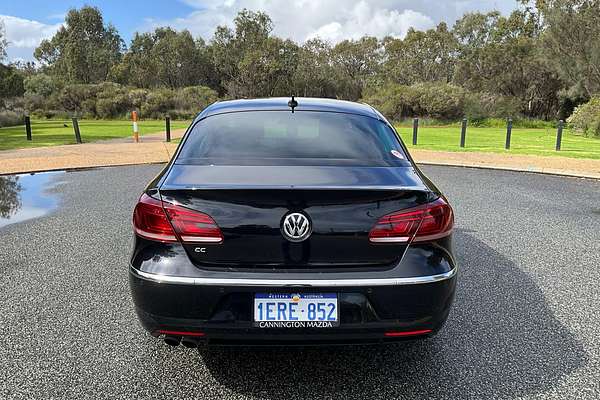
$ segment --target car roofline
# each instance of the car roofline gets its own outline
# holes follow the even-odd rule
[[[280,97],[275,98],[266,98],[248,99],[217,101],[208,106],[194,118],[194,123],[210,116],[230,113],[241,112],[280,111],[291,111],[287,103],[288,98]],[[295,107],[294,112],[308,111],[315,112],[334,112],[351,114],[365,116],[381,120],[382,118],[381,114],[368,104],[335,99],[319,98],[309,98],[297,97],[295,98],[299,105]]]

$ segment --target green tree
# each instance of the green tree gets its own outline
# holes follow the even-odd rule
[[[224,26],[218,27],[210,44],[213,63],[218,74],[221,87],[232,97],[258,97],[280,95],[289,95],[293,87],[293,75],[297,64],[298,46],[292,41],[269,36],[272,30],[272,20],[264,13],[245,10],[240,11],[234,20],[234,30]]]
[[[234,30],[224,26],[217,27],[211,42],[213,62],[220,78],[221,86],[224,88],[233,83],[238,79],[240,72],[240,64],[248,52],[260,49],[268,39],[273,27],[271,19],[267,14],[260,12],[254,12],[244,9],[238,13],[234,21]],[[245,62],[246,66],[251,63]]]
[[[212,67],[206,46],[202,39],[194,40],[190,32],[186,30],[179,32],[167,27],[160,27],[151,33],[135,34],[130,47],[124,56],[122,62],[115,66],[110,76],[119,82],[145,88],[164,86],[174,88],[211,83]]]
[[[418,31],[411,28],[404,39],[386,38],[384,42],[385,53],[383,67],[385,75],[393,82],[410,85],[415,83],[436,81],[448,83],[452,80],[458,43],[452,32],[448,30],[447,25],[442,22],[436,28],[425,31]]]
[[[335,69],[337,83],[338,81],[337,97],[350,100],[356,100],[361,98],[363,90],[369,81],[374,78],[379,69],[381,57],[380,46],[378,40],[373,37],[365,36],[358,40],[345,40],[334,46],[331,53],[332,63]]]
[[[337,83],[335,77],[335,70],[331,62],[331,56],[332,48],[328,43],[317,38],[306,41],[303,46],[298,49],[298,60],[293,77],[293,93],[299,96],[328,97],[336,97]]]
[[[94,7],[85,6],[80,9],[71,9],[65,19],[65,26],[61,27],[51,39],[42,41],[39,47],[35,48],[34,57],[47,68],[50,73],[69,83],[96,83],[106,81],[111,67],[119,61],[124,47],[123,42],[113,25],[105,25],[100,10]]]
[[[485,14],[479,13],[467,13],[455,24],[454,33],[459,43],[459,50],[453,82],[473,92],[482,92],[514,97],[521,101],[521,110],[524,114],[554,117],[559,105],[558,92],[562,86],[560,81],[542,58],[539,50],[541,26],[531,13],[521,10],[513,12],[509,17],[503,17],[496,11]]]
[[[22,96],[24,92],[23,77],[21,73],[17,69],[11,65],[6,66],[0,63],[0,99],[4,98],[8,98]]]
[[[600,93],[600,0],[537,0],[537,7],[545,24],[545,29],[543,35],[543,47],[547,60],[570,86],[574,94],[589,97]]]
[[[159,82],[158,73],[158,61],[151,55],[155,42],[155,37],[150,33],[138,33],[136,32],[128,50],[124,55],[120,63],[113,65],[110,74],[111,78],[120,83],[129,84],[141,88],[149,88],[158,86]]]
[[[256,97],[287,96],[292,94],[291,89],[293,85],[292,79],[296,65],[298,46],[290,40],[284,40],[269,36],[259,47],[245,51],[237,66],[238,71],[237,76],[226,83],[226,87],[229,95],[235,97]]]

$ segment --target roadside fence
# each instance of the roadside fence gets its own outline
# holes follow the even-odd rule
[[[70,122],[71,122],[76,143],[79,144],[83,143],[82,136],[85,132],[82,132],[79,125],[79,120],[77,117],[73,117]],[[35,135],[35,131],[32,127],[31,119],[29,115],[26,115],[24,119],[24,126],[26,138],[27,141],[32,141]],[[133,133],[133,141],[137,143],[140,137],[139,133],[138,118],[137,114],[135,111],[131,113]],[[50,120],[41,124],[45,129],[50,125],[54,125],[61,128],[68,127],[68,120]],[[165,142],[171,142],[171,120],[170,116],[165,116]]]
[[[468,122],[467,118],[463,118],[460,129],[459,143],[459,147],[463,148],[467,147],[467,132]],[[510,151],[511,144],[513,121],[511,118],[507,118],[506,123],[505,149]],[[561,148],[564,125],[564,120],[559,120],[557,125],[555,150],[560,152]],[[412,142],[413,146],[418,146],[419,130],[419,118],[414,118],[412,128]]]

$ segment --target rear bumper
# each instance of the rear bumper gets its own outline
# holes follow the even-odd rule
[[[161,330],[180,332],[203,332],[202,339],[212,344],[314,344],[386,342],[430,336],[438,332],[447,318],[455,293],[457,269],[434,275],[395,278],[305,279],[273,279],[214,277],[184,277],[145,272],[130,266],[129,280],[137,313],[144,328],[157,337]],[[332,328],[253,328],[253,299],[256,292],[315,293],[338,293],[340,326]],[[408,336],[385,336],[391,332],[411,332],[415,331],[424,333]]]
[[[158,283],[181,285],[232,287],[267,287],[271,288],[318,287],[323,287],[330,288],[334,287],[395,286],[399,286],[440,282],[452,278],[457,272],[456,268],[444,273],[433,275],[397,278],[383,278],[325,279],[266,279],[215,277],[196,277],[174,276],[143,272],[130,266],[130,273],[138,278]]]

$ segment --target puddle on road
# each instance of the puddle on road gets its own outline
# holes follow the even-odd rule
[[[62,171],[58,172],[51,172],[32,174],[12,175],[0,176],[0,228],[10,224],[16,223],[42,216],[56,208],[58,204],[58,200],[55,194],[48,190],[54,186],[54,179],[57,175],[65,173]]]

